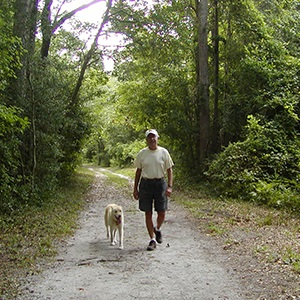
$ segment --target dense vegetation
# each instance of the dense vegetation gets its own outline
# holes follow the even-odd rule
[[[79,7],[68,13],[63,9],[66,1],[2,0],[0,7],[0,102],[0,171],[1,213],[9,214],[21,206],[42,205],[59,186],[67,181],[83,157],[103,165],[130,166],[139,148],[144,146],[144,131],[151,126],[157,128],[161,136],[161,143],[169,149],[176,163],[176,177],[193,179],[200,184],[204,182],[212,183],[215,191],[225,196],[235,197],[279,207],[299,208],[299,176],[300,161],[299,138],[299,31],[300,6],[297,0],[263,1],[258,0],[194,1],[190,0],[156,1],[104,1],[107,8],[97,24],[83,23],[76,19],[76,13],[89,5]],[[124,43],[113,49],[98,44],[99,37],[113,32],[123,35]],[[103,69],[103,56],[109,56],[115,60],[114,72],[108,72]],[[91,4],[103,1],[95,0]]]
[[[202,214],[203,195],[192,195],[204,184],[223,198],[227,197],[249,201],[251,209],[258,203],[288,210],[283,213],[292,215],[291,210],[299,212],[300,149],[299,144],[300,6],[297,0],[200,0],[162,0],[158,1],[104,0],[86,1],[86,5],[76,7],[77,0],[0,0],[0,11],[0,245],[1,268],[0,296],[4,295],[15,283],[13,274],[18,267],[30,268],[39,257],[52,251],[51,244],[53,238],[71,232],[78,212],[83,206],[81,194],[93,179],[89,176],[73,178],[74,169],[85,160],[104,166],[131,166],[138,151],[145,145],[144,132],[151,127],[157,128],[161,136],[160,143],[169,149],[175,162],[175,191],[180,194],[179,184],[193,185],[193,193],[188,190],[180,196],[185,205]],[[77,13],[96,3],[103,3],[104,12],[96,24],[83,22],[76,18]],[[110,34],[119,34],[124,41],[115,47],[101,45],[100,38]],[[114,59],[114,71],[104,70],[104,57]],[[209,198],[208,202],[225,209],[226,201],[221,204]],[[278,216],[274,213],[265,218],[268,224]],[[295,262],[299,272],[299,256],[293,255],[291,261]],[[74,2],[74,9],[67,11],[65,5]]]
[[[118,49],[115,54],[116,68],[105,89],[105,94],[94,101],[96,115],[101,117],[97,119],[96,132],[99,136],[98,145],[102,150],[98,152],[100,161],[124,165],[130,164],[141,145],[143,130],[149,127],[157,127],[161,133],[161,142],[169,148],[175,158],[177,175],[211,183],[215,191],[224,196],[233,197],[277,207],[299,208],[299,84],[299,7],[296,1],[213,1],[209,3],[207,32],[209,87],[209,125],[204,124],[203,101],[197,90],[202,89],[198,79],[201,75],[199,61],[199,19],[201,14],[192,1],[171,1],[148,8],[139,3],[132,5],[122,1],[113,6],[112,30],[124,33],[126,45],[122,50]],[[209,137],[205,146],[201,137],[206,130]],[[94,137],[88,149],[96,149]],[[201,155],[201,146],[206,155]]]

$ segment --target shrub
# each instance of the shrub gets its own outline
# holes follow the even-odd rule
[[[299,198],[296,193],[299,188],[300,151],[299,151],[299,140],[290,133],[292,132],[287,132],[276,123],[270,121],[261,126],[259,120],[252,116],[249,116],[246,137],[244,141],[232,143],[212,162],[206,175],[212,181],[218,192],[228,196],[240,198],[274,206],[296,206],[300,204]]]
[[[25,198],[24,182],[21,182],[21,176],[18,175],[18,170],[20,167],[20,153],[19,148],[20,142],[19,135],[21,135],[28,124],[27,120],[19,117],[20,111],[15,108],[7,107],[3,105],[0,105],[0,181],[0,193],[1,195],[0,210],[9,210],[13,209],[16,198]]]

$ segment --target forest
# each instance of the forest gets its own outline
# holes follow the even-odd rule
[[[55,191],[71,179],[76,167],[86,162],[108,167],[114,166],[125,167],[131,166],[138,151],[145,146],[145,130],[156,127],[160,134],[160,144],[169,150],[174,160],[176,181],[208,186],[210,190],[218,195],[278,208],[300,209],[300,152],[299,131],[300,95],[299,91],[300,73],[300,2],[295,0],[152,0],[91,0],[79,5],[79,1],[61,0],[0,0],[0,165],[0,213],[9,215],[21,206],[39,205],[50,198]],[[102,3],[104,8],[97,22],[80,21],[76,14],[98,3]],[[122,36],[122,43],[113,47],[99,43],[100,38],[114,35]],[[108,58],[114,62],[114,70],[106,70],[104,61]],[[74,9],[66,10],[65,5],[74,2]]]

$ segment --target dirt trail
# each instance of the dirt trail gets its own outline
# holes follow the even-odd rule
[[[144,215],[138,209],[137,202],[131,198],[123,195],[116,189],[105,184],[105,176],[100,169],[94,171],[98,178],[88,196],[89,207],[82,214],[80,220],[80,226],[75,235],[60,245],[58,254],[53,263],[48,265],[41,274],[28,277],[20,299],[156,299],[198,299],[202,300],[215,299],[259,299],[259,291],[249,293],[238,279],[232,270],[228,268],[228,258],[220,248],[216,246],[212,240],[200,234],[195,225],[181,208],[171,201],[163,229],[163,242],[155,251],[147,252],[148,237],[144,223]],[[116,203],[123,206],[125,213],[125,225],[124,250],[120,250],[115,246],[111,246],[107,239],[103,218],[104,208],[109,203]]]

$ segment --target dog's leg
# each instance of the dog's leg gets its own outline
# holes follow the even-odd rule
[[[119,228],[119,249],[123,249],[124,248],[123,243],[123,227],[122,224]]]
[[[116,235],[117,231],[117,228],[115,228],[114,231],[113,235],[114,234],[113,242],[114,240],[114,245],[118,244],[117,243],[117,239]]]
[[[111,227],[110,226],[110,231],[111,245],[115,245],[115,236],[116,230]]]
[[[108,221],[108,212],[109,214],[108,209],[106,206],[104,218],[106,228],[107,236],[108,240],[110,236],[109,233],[109,226],[110,228]]]
[[[107,236],[108,240],[110,238],[109,227],[110,226],[106,226]]]

